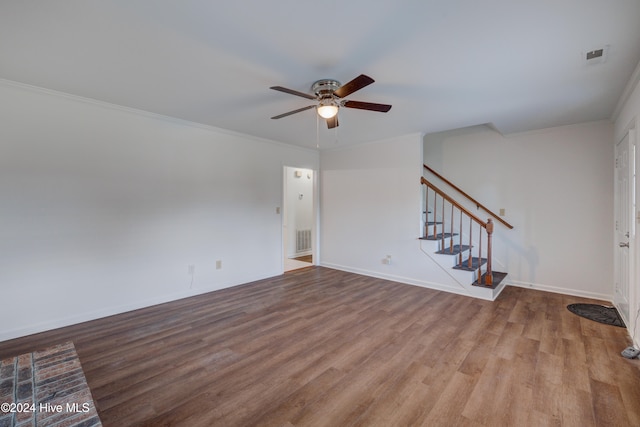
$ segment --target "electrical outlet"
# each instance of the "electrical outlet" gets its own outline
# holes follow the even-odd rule
[[[222,262],[221,260],[217,260],[215,266],[216,264],[216,270],[218,270],[222,269]]]
[[[188,268],[188,274],[192,276],[194,275],[195,271],[195,265],[189,265]]]

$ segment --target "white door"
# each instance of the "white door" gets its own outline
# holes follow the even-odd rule
[[[635,190],[634,186],[635,180],[635,146],[631,144],[629,133],[616,145],[615,176],[615,259],[615,286],[614,303],[628,326],[630,318],[629,316],[630,290],[633,266],[632,259],[633,240],[635,236],[634,206]]]

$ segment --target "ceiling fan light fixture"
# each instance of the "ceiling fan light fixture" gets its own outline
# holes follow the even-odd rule
[[[328,79],[319,80],[312,84],[311,90],[316,96],[279,86],[272,86],[271,89],[312,100],[318,101],[317,105],[310,105],[272,117],[270,119],[278,119],[292,115],[315,107],[319,116],[326,120],[328,129],[332,129],[338,127],[338,120],[337,115],[339,111],[340,107],[382,112],[386,113],[391,109],[392,105],[357,101],[351,101],[342,99],[359,90],[375,82],[371,77],[362,74],[343,85],[336,80]]]
[[[328,104],[322,104],[322,103],[317,107],[317,111],[319,115],[323,118],[327,119],[332,118],[336,116],[338,112],[338,106],[332,103]]]

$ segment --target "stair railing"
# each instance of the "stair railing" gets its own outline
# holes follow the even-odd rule
[[[457,186],[451,182],[443,176],[425,164],[423,164],[423,167],[447,184],[457,191],[466,198],[470,201],[474,203],[478,209],[482,209],[494,218],[504,225],[510,229],[513,229],[513,226],[486,207]]]
[[[466,266],[470,270],[474,270],[472,251],[474,245],[473,234],[473,227],[474,223],[478,225],[478,245],[477,284],[488,286],[493,286],[492,259],[492,236],[494,229],[494,224],[491,217],[485,222],[471,212],[439,188],[421,176],[421,184],[426,187],[425,204],[425,237],[441,241],[441,250],[445,250],[447,238],[449,242],[449,251],[453,254],[456,249],[454,243],[455,226],[454,222],[456,209],[459,213],[458,242],[458,251],[459,265],[463,265],[462,252],[466,249],[463,240],[463,222],[466,217],[469,223],[468,243],[469,255]],[[482,274],[482,255],[483,246],[482,242],[483,230],[487,237],[486,273]],[[446,218],[450,218],[449,234],[444,232],[447,227]],[[433,191],[433,203],[430,207],[430,191]],[[433,211],[433,221],[429,221],[428,214]],[[440,223],[442,232],[437,233],[437,227]],[[448,201],[450,213],[448,216],[446,207]],[[440,210],[440,222],[437,221],[438,212]]]

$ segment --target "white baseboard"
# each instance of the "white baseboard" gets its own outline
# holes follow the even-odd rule
[[[214,284],[179,292],[159,296],[132,303],[125,304],[59,318],[44,322],[10,330],[0,332],[0,342],[29,335],[123,313],[164,303],[186,298],[251,282],[279,275],[274,274],[262,277],[251,277],[245,278],[238,283]],[[428,281],[388,274],[331,263],[320,263],[324,267],[344,271],[421,287],[466,296],[471,296],[463,287],[450,286]],[[601,294],[566,288],[509,280],[507,286],[513,286],[556,293],[600,300],[609,302],[613,300],[613,295]]]
[[[586,298],[595,299],[609,302],[613,301],[613,294],[603,294],[578,290],[569,288],[565,288],[554,286],[510,280],[507,283],[512,286],[543,291]]]
[[[307,250],[309,251],[305,251],[288,255],[289,260],[290,259],[294,259],[303,256],[307,256],[312,255],[312,250]]]
[[[342,271],[358,274],[366,276],[388,280],[405,284],[417,286],[430,289],[452,293],[460,295],[473,297],[468,291],[461,286],[457,287],[453,286],[449,286],[437,283],[394,275],[385,274],[380,272],[356,268],[330,263],[320,263],[321,266]]]
[[[275,274],[262,277],[249,277],[245,278],[238,283],[216,284],[211,284],[200,287],[178,292],[158,296],[135,302],[101,309],[59,318],[7,331],[0,331],[0,343],[5,341],[51,330],[69,326],[110,316],[124,313],[165,303],[195,296],[248,283],[279,275]]]

